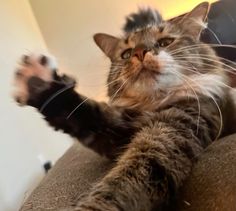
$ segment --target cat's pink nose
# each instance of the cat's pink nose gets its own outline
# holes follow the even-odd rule
[[[147,48],[144,46],[138,46],[134,48],[133,53],[133,57],[137,57],[140,61],[143,61],[146,53],[149,51],[148,48]]]

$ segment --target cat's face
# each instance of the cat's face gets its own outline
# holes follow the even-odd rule
[[[120,39],[104,34],[99,34],[95,35],[95,41],[111,60],[112,64],[108,80],[109,94],[110,98],[117,98],[121,97],[132,98],[143,96],[151,96],[165,93],[166,94],[180,87],[194,87],[194,80],[201,75],[205,73],[219,75],[220,64],[216,62],[217,58],[214,52],[210,47],[199,42],[200,31],[204,28],[203,24],[208,11],[208,4],[201,4],[186,16],[181,19],[172,21],[164,21],[158,25],[151,25],[133,32]],[[203,55],[210,55],[211,59],[205,59]]]

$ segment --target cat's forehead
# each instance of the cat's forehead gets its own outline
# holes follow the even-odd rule
[[[134,31],[125,37],[124,42],[127,44],[132,44],[132,43],[136,44],[142,42],[149,42],[169,35],[173,32],[171,24],[167,23],[168,22],[164,22],[158,25],[150,25],[144,28],[141,28]]]

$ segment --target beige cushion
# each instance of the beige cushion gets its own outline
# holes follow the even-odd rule
[[[209,211],[213,210],[232,211],[236,211],[236,183],[236,135],[234,135],[218,141],[211,145],[201,157],[194,167],[191,175],[182,190],[180,198],[178,199],[179,205],[179,210]],[[36,210],[56,210],[68,207],[76,202],[80,195],[84,193],[110,169],[112,165],[108,160],[85,148],[78,144],[74,144],[56,164],[29,197],[22,206],[21,211]],[[232,201],[232,203],[228,202],[227,198]],[[178,209],[174,204],[174,210]],[[221,203],[226,200],[227,200],[227,203]],[[221,209],[214,209],[218,206]],[[233,187],[230,190],[229,186]],[[235,193],[231,190],[234,189]]]
[[[39,185],[32,193],[28,198],[23,205],[21,209],[22,211],[35,210],[56,210],[67,207],[76,202],[78,197],[83,193],[89,190],[93,183],[99,180],[111,166],[111,162],[106,159],[101,157],[95,153],[77,143],[76,143],[59,159],[55,165],[44,178]]]
[[[178,201],[180,205],[181,211],[236,211],[236,135],[231,135],[214,143],[206,149],[206,150],[200,157],[198,161],[194,166],[191,174],[185,183],[183,187]]]

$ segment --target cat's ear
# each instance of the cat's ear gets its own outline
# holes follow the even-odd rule
[[[94,40],[95,42],[102,51],[111,59],[114,57],[115,49],[119,41],[119,39],[113,36],[106,34],[100,33],[98,33],[94,35]]]
[[[184,16],[180,22],[181,23],[184,30],[187,33],[198,39],[199,39],[201,33],[204,28],[205,30],[206,25],[205,21],[206,21],[209,10],[209,3],[207,2],[203,2],[197,6],[190,12]]]

